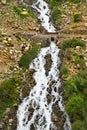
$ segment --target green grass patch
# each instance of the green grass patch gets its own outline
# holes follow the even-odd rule
[[[75,121],[72,125],[72,129],[75,130],[86,130],[84,127],[84,122],[83,122],[79,120]]]
[[[46,0],[46,1],[49,5],[49,6],[51,9],[59,5],[64,1],[62,0]]]
[[[21,58],[19,62],[19,66],[23,68],[28,69],[29,67],[29,65],[33,59],[37,56],[40,46],[41,45],[39,45],[35,43],[36,44],[33,44],[32,48],[27,51]]]
[[[7,2],[12,2],[16,0],[14,0],[7,0]]]
[[[11,107],[9,108],[13,107],[13,104],[16,103],[17,103],[18,96],[17,87],[16,89],[16,84],[20,85],[21,84],[18,78],[9,78],[11,79],[4,80],[0,85],[0,119],[2,117],[3,113],[6,109],[7,107]]]
[[[73,15],[73,21],[76,22],[80,22],[82,19],[82,15],[77,13]]]
[[[78,28],[80,26],[76,23],[73,23],[71,27],[73,29]]]
[[[86,0],[68,0],[69,2],[76,3],[84,2]]]
[[[76,54],[74,63],[77,67],[79,64],[79,67],[84,67],[85,66],[85,62],[84,57],[83,55],[77,55]]]
[[[56,27],[58,27],[61,22],[61,10],[57,8],[56,8],[52,10],[51,15],[53,20]]]
[[[78,39],[72,38],[74,39],[65,40],[61,46],[62,51],[63,55],[63,62],[61,68],[61,74],[63,78],[64,80],[65,78],[65,86],[64,84],[65,90],[64,97],[66,101],[66,103],[65,108],[70,118],[70,119],[72,126],[72,130],[78,130],[78,129],[82,130],[86,130],[87,128],[87,69],[86,69],[84,57],[83,52],[85,48],[85,42],[82,41]]]
[[[78,94],[75,94],[71,95],[66,104],[66,110],[68,113],[72,122],[76,120],[80,120],[78,119],[82,120],[84,117],[83,111],[84,109],[84,99],[82,95]]]
[[[36,18],[36,17],[33,11],[29,8],[23,5],[19,5],[17,6],[13,6],[13,11],[19,16],[24,19],[25,18],[31,16],[32,18]]]
[[[61,68],[61,73],[63,78],[67,78],[69,76],[69,72],[68,67],[64,64],[66,63],[64,63]]]
[[[76,46],[80,46],[82,48],[86,47],[85,46],[85,42],[82,41],[74,38],[73,39],[65,40],[62,45],[62,49],[64,50],[68,48],[75,48]]]
[[[66,104],[66,110],[68,113],[69,114],[72,125],[72,129],[78,130],[79,128],[78,124],[81,122],[83,122],[83,123],[79,125],[82,125],[81,128],[84,128],[80,130],[86,130],[87,128],[87,123],[86,125],[87,120],[86,116],[87,118],[87,70],[80,70],[76,75],[76,76],[71,79],[67,80],[65,84],[65,99],[67,99]],[[78,121],[79,119],[79,123]]]

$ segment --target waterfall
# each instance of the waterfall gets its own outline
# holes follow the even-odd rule
[[[69,119],[67,113],[65,112],[63,102],[61,93],[59,91],[61,84],[59,77],[59,70],[58,68],[60,64],[60,59],[58,56],[60,50],[57,47],[54,41],[52,40],[49,47],[42,48],[39,53],[37,57],[38,58],[35,58],[29,66],[30,69],[35,69],[35,74],[34,72],[33,76],[36,82],[36,84],[31,90],[29,94],[26,98],[24,98],[23,102],[19,105],[17,113],[17,117],[18,121],[17,130],[56,130],[58,129],[56,125],[53,123],[52,118],[53,108],[54,104],[56,104],[62,112],[65,119],[64,124],[62,130],[71,130],[71,127]],[[41,25],[49,32],[55,32],[56,30],[53,26],[50,20],[50,11],[46,2],[42,0],[39,0],[31,6],[37,10],[40,15],[39,16],[40,22],[41,20]],[[51,57],[51,67],[47,75],[46,72],[45,66],[46,64],[46,58],[45,58],[49,53]],[[48,97],[49,95],[49,99],[48,101]]]

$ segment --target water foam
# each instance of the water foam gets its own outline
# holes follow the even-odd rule
[[[28,68],[35,69],[36,71],[33,76],[36,82],[36,84],[32,89],[29,94],[23,101],[19,106],[17,113],[17,117],[18,121],[17,130],[32,130],[30,129],[39,130],[56,130],[57,128],[53,123],[51,118],[52,114],[52,107],[56,102],[60,109],[66,117],[66,120],[64,124],[64,130],[71,130],[71,127],[69,119],[67,114],[64,109],[62,98],[62,97],[59,92],[59,88],[61,84],[59,77],[59,72],[58,68],[60,64],[60,60],[58,56],[59,52],[59,50],[56,45],[54,41],[51,41],[50,46],[48,47],[42,48],[40,52],[37,57],[37,58],[34,59]],[[39,18],[43,27],[49,32],[55,32],[55,29],[50,21],[49,15],[50,17],[50,11],[46,2],[42,0],[39,0],[34,4],[31,6],[38,11],[40,15],[39,14]],[[52,55],[51,56],[52,64],[49,72],[47,76],[46,73],[45,67],[46,61],[45,56],[48,54]],[[54,82],[51,87],[50,84],[53,80]],[[50,99],[50,101],[48,101],[48,100],[48,95]]]

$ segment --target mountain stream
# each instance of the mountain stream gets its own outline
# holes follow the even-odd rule
[[[35,58],[29,66],[29,69],[33,69],[35,70],[35,74],[34,72],[33,76],[36,82],[36,84],[31,90],[29,94],[22,102],[19,106],[18,108],[17,115],[18,122],[17,126],[17,130],[59,130],[59,129],[52,120],[53,107],[55,103],[59,107],[60,113],[62,110],[62,115],[65,119],[64,118],[63,128],[62,126],[61,130],[71,130],[71,127],[69,119],[67,114],[64,109],[62,94],[59,92],[61,85],[60,79],[59,76],[60,73],[58,68],[60,64],[60,59],[58,55],[60,50],[56,45],[53,39],[51,39],[50,45],[49,47],[45,47],[41,49],[37,57],[38,58]],[[31,6],[39,13],[39,18],[41,22],[41,25],[49,32],[55,32],[56,30],[53,26],[50,20],[50,11],[47,4],[44,0],[36,0],[38,1]],[[45,63],[46,65],[46,60],[45,58],[49,53],[51,57],[51,67],[47,74],[46,75]],[[48,100],[48,95],[50,98],[50,100]],[[31,110],[31,106],[32,108],[32,113]]]

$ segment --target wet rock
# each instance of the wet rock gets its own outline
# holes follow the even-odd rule
[[[29,69],[29,73],[33,75],[36,71],[34,70],[36,69]]]
[[[55,82],[55,80],[52,80],[49,84],[50,88]]]
[[[53,123],[54,122],[58,122],[58,116],[57,115],[53,113],[52,116]]]
[[[51,100],[51,94],[50,96],[48,93],[47,98],[48,104]]]
[[[29,81],[32,87],[35,85],[36,85],[36,83],[34,78],[33,78]]]
[[[46,61],[45,67],[44,65],[46,71],[46,75],[48,75],[48,73],[50,70],[52,62],[51,57],[50,53],[49,55],[48,53],[45,57]]]
[[[35,130],[33,123],[30,127],[31,130]]]

